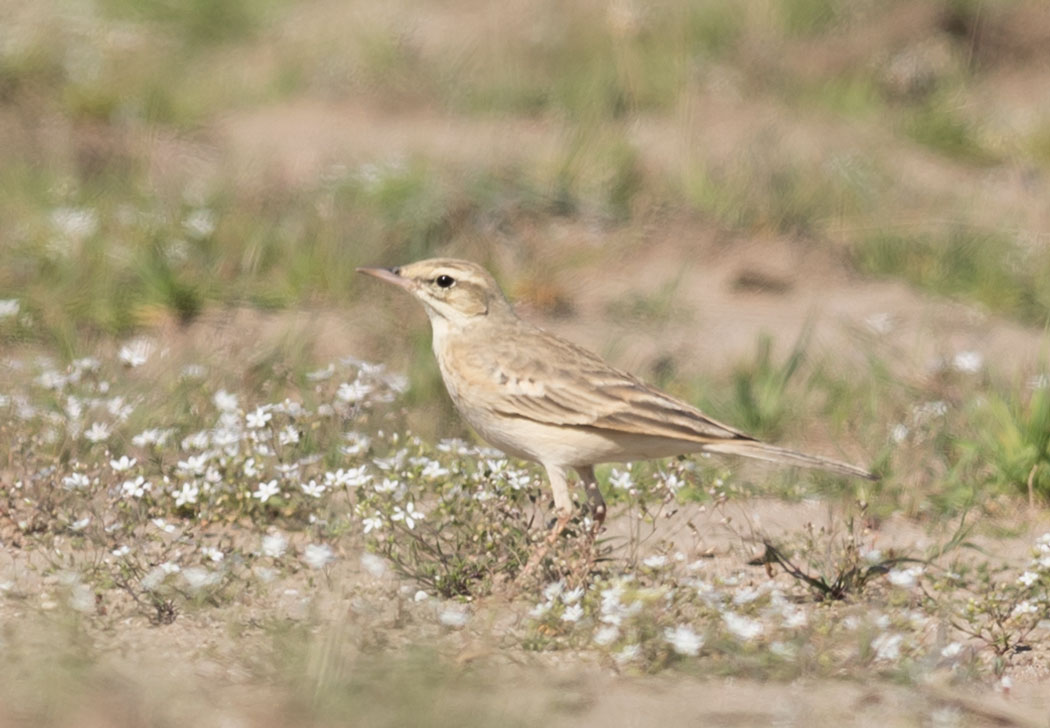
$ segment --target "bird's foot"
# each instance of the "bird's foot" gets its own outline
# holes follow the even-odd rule
[[[533,553],[526,564],[524,568],[516,578],[515,581],[521,583],[530,578],[546,556],[568,524],[571,517],[571,513],[560,515],[546,538]]]

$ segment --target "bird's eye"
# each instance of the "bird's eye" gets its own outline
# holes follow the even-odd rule
[[[444,274],[437,276],[435,281],[439,287],[444,288],[448,288],[455,284],[455,280],[451,276]]]

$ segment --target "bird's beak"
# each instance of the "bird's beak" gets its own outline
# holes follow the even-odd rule
[[[411,286],[411,280],[400,276],[398,268],[366,267],[358,267],[356,271],[379,279],[398,286],[408,290]]]

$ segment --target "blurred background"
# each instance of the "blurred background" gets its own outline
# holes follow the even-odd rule
[[[528,316],[596,348],[619,364],[704,403],[710,396],[687,378],[731,367],[743,357],[788,355],[797,342],[863,361],[879,336],[881,357],[922,374],[961,354],[1034,362],[1050,302],[1050,83],[1050,17],[1043,2],[1020,0],[795,0],[442,3],[251,0],[72,0],[48,3],[3,0],[0,46],[0,343],[44,348],[68,360],[98,343],[148,331],[172,341],[235,319],[240,333],[279,322],[314,327],[317,356],[352,353],[384,358],[411,372],[417,400],[441,396],[424,318],[413,303],[353,273],[360,264],[392,265],[434,255],[466,256],[488,265]]]

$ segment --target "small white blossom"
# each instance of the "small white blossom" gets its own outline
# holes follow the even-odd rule
[[[871,646],[875,651],[877,660],[892,661],[898,659],[900,655],[900,647],[903,641],[903,635],[891,633],[886,632],[881,634],[873,640]]]
[[[305,547],[303,558],[304,562],[312,568],[317,569],[323,568],[335,558],[331,547],[326,544],[310,544]]]
[[[918,577],[922,575],[923,571],[920,567],[905,568],[907,569],[895,568],[890,570],[887,574],[887,578],[892,585],[902,588],[911,588],[916,585]]]
[[[403,521],[409,529],[413,529],[417,521],[421,521],[424,518],[424,514],[416,510],[413,502],[409,502],[402,511],[401,506],[395,506],[395,510],[390,519],[396,521]]]
[[[909,434],[909,429],[904,423],[896,423],[892,429],[890,435],[891,439],[894,443],[899,444],[905,441]]]
[[[627,490],[633,487],[634,485],[630,472],[615,468],[610,472],[609,482],[612,487],[618,490]]]
[[[139,476],[133,479],[126,480],[122,483],[121,488],[123,495],[135,498],[142,498],[152,487],[151,483],[145,481],[144,476]]]
[[[288,544],[287,538],[281,533],[276,532],[267,535],[262,538],[261,549],[263,555],[273,558],[280,558],[286,551]]]
[[[979,371],[983,365],[983,357],[979,352],[970,350],[957,353],[952,360],[952,364],[953,368],[960,372],[967,373],[975,373]]]
[[[365,569],[375,578],[380,578],[386,575],[388,566],[385,561],[380,557],[374,554],[367,552],[361,555],[360,562]]]
[[[20,303],[18,299],[0,299],[0,318],[6,318],[16,316],[20,309]]]
[[[70,490],[84,488],[88,487],[90,484],[90,479],[85,474],[79,473],[73,473],[68,476],[65,476],[62,481],[64,487]]]
[[[282,445],[290,445],[298,443],[300,439],[300,435],[297,429],[291,425],[287,425],[278,432],[278,442]]]
[[[242,468],[242,471],[245,477],[249,478],[253,478],[259,475],[261,471],[257,466],[254,458],[249,458],[244,461]]]
[[[620,634],[619,628],[613,625],[607,625],[596,631],[593,637],[593,641],[600,646],[607,646],[613,643],[619,638]]]
[[[272,497],[278,494],[280,489],[275,478],[268,481],[259,483],[257,490],[252,493],[252,497],[258,499],[261,503],[265,503]]]
[[[235,412],[239,407],[237,394],[228,393],[225,389],[220,389],[213,395],[213,402],[220,411],[229,412]]]
[[[668,562],[667,557],[660,554],[653,554],[643,560],[643,565],[649,568],[656,569],[664,567]]]
[[[948,659],[953,659],[961,654],[963,646],[960,642],[953,642],[942,648],[940,653],[943,658]]]
[[[688,625],[680,625],[672,629],[666,629],[664,635],[666,641],[671,644],[672,648],[677,654],[685,656],[697,656],[704,643],[703,637],[699,635]]]
[[[303,483],[300,487],[305,495],[315,498],[320,498],[324,493],[327,487],[323,484],[318,484],[315,480],[311,479],[308,483]]]
[[[342,452],[351,457],[359,455],[366,451],[371,446],[371,438],[360,433],[354,432],[349,432],[344,436],[348,443],[341,448]]]
[[[96,421],[88,430],[84,432],[84,438],[93,443],[98,443],[107,440],[111,435],[111,429],[106,425]]]
[[[336,394],[337,398],[347,403],[355,403],[362,400],[374,391],[374,386],[363,382],[359,379],[352,383],[342,383],[338,389]]]
[[[264,427],[272,420],[272,415],[266,407],[261,406],[246,416],[246,424],[249,429],[259,429]]]
[[[119,351],[118,356],[122,363],[131,368],[136,368],[145,364],[148,360],[153,351],[154,346],[149,340],[143,339],[135,339],[124,345]]]
[[[562,621],[573,623],[577,622],[583,615],[583,607],[579,604],[572,604],[566,608],[561,617]]]
[[[1031,586],[1039,580],[1039,575],[1030,571],[1026,571],[1018,577],[1018,582],[1027,587]]]
[[[450,607],[439,613],[439,620],[442,625],[457,629],[464,627],[469,619],[469,614],[463,609],[456,607]]]
[[[209,546],[202,546],[200,550],[202,554],[213,562],[217,563],[223,561],[225,557],[225,555],[223,551],[217,548]]]
[[[200,490],[199,486],[193,482],[186,482],[182,484],[181,489],[174,494],[176,508],[181,507],[185,505],[196,504]]]
[[[367,466],[363,465],[355,468],[343,469],[341,468],[334,472],[326,472],[324,478],[326,485],[330,487],[346,487],[355,488],[366,484],[372,479],[372,475],[367,472]]]
[[[439,462],[432,460],[426,464],[421,473],[421,476],[430,480],[433,480],[447,476],[449,474],[449,470],[441,466]]]
[[[113,473],[123,473],[130,470],[134,467],[135,463],[140,462],[136,459],[130,458],[126,455],[122,455],[120,460],[110,460],[109,465],[113,471]]]
[[[375,531],[381,530],[384,522],[380,513],[377,510],[372,517],[364,517],[362,521],[363,525],[363,530],[365,534]]]
[[[763,627],[762,623],[750,618],[730,612],[726,612],[723,616],[723,620],[729,632],[737,638],[743,641],[750,641],[759,636],[763,631]]]

